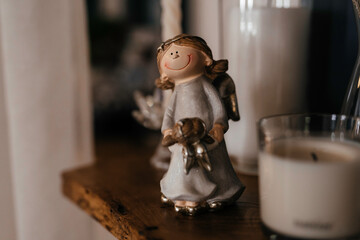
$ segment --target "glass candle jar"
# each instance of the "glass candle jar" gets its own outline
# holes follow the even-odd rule
[[[299,115],[286,115],[264,118],[260,120],[259,125],[260,142],[259,165],[261,218],[265,227],[278,234],[292,237],[308,239],[342,239],[356,235],[360,233],[360,145],[359,130],[360,118],[347,117],[343,115],[331,115],[301,114]]]

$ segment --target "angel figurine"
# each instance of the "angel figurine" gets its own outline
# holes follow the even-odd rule
[[[163,145],[168,146],[171,153],[171,160],[169,168],[160,183],[162,195],[161,199],[164,204],[174,205],[175,211],[189,215],[193,215],[201,210],[215,210],[234,202],[239,198],[245,187],[238,178],[231,164],[224,139],[224,134],[228,129],[228,119],[239,120],[240,118],[238,110],[234,83],[226,72],[228,68],[228,60],[214,60],[210,49],[205,41],[200,37],[181,34],[161,44],[157,52],[157,60],[160,76],[156,81],[156,85],[162,89],[172,89],[173,91],[169,104],[165,112],[162,125]]]

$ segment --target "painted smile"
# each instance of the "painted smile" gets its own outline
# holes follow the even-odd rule
[[[185,66],[184,66],[180,68],[172,68],[168,66],[168,63],[165,63],[165,67],[171,70],[181,70],[187,67],[190,63],[192,59],[192,55],[190,54],[186,56],[188,56],[188,61]]]

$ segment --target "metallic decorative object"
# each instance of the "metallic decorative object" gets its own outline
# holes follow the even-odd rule
[[[345,97],[343,103],[341,113],[342,114],[350,116],[356,116],[356,117],[360,116],[360,93],[359,95],[360,87],[360,0],[352,0],[355,16],[358,35],[358,42],[359,46],[358,51],[358,56],[355,65]]]
[[[161,128],[162,120],[164,112],[162,105],[159,91],[155,91],[153,96],[149,95],[145,96],[141,93],[139,91],[135,91],[134,96],[135,101],[139,109],[132,112],[133,117],[141,124],[145,127],[151,129],[155,130],[159,130]]]
[[[139,109],[132,112],[134,119],[140,124],[147,128],[154,130],[160,130],[163,118],[164,112],[164,108],[162,98],[162,93],[159,89],[155,90],[153,95],[144,96],[143,94],[136,90],[134,94],[134,99]],[[151,165],[156,168],[163,170],[167,170],[169,166],[170,154],[169,150],[161,145],[161,141],[157,147],[153,155],[150,160]]]
[[[184,139],[181,144],[183,145],[182,154],[183,152],[184,170],[185,174],[187,175],[192,167],[195,165],[201,166],[206,170],[210,172],[212,169],[210,161],[208,156],[207,149],[206,145],[201,141],[205,141],[203,139],[210,139],[214,142],[211,137],[206,134],[206,127],[204,122],[200,118],[191,119],[181,119],[177,124],[179,131],[180,136],[179,137],[180,139]],[[193,141],[187,136],[183,133],[182,128],[188,122],[192,122],[197,120],[202,126],[201,131],[196,131],[197,138]]]

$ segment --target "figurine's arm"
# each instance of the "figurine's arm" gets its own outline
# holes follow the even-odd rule
[[[210,103],[214,121],[213,123],[213,127],[210,131],[209,134],[213,136],[219,143],[223,140],[224,134],[228,129],[228,121],[226,112],[222,101],[221,100],[218,92],[212,84],[206,81],[204,81],[204,90],[207,96]]]
[[[164,136],[164,138],[172,134],[172,129],[175,124],[174,120],[174,116],[176,97],[176,92],[173,92],[163,118],[162,126],[161,131]]]
[[[209,135],[211,135],[216,141],[221,142],[223,140],[224,136],[224,126],[220,124],[216,123],[217,124],[214,124],[213,128],[209,131]]]
[[[162,143],[163,146],[168,147],[176,143],[176,141],[173,137],[173,131],[170,129],[166,129],[165,131],[164,129],[163,136],[164,134],[163,138]]]

